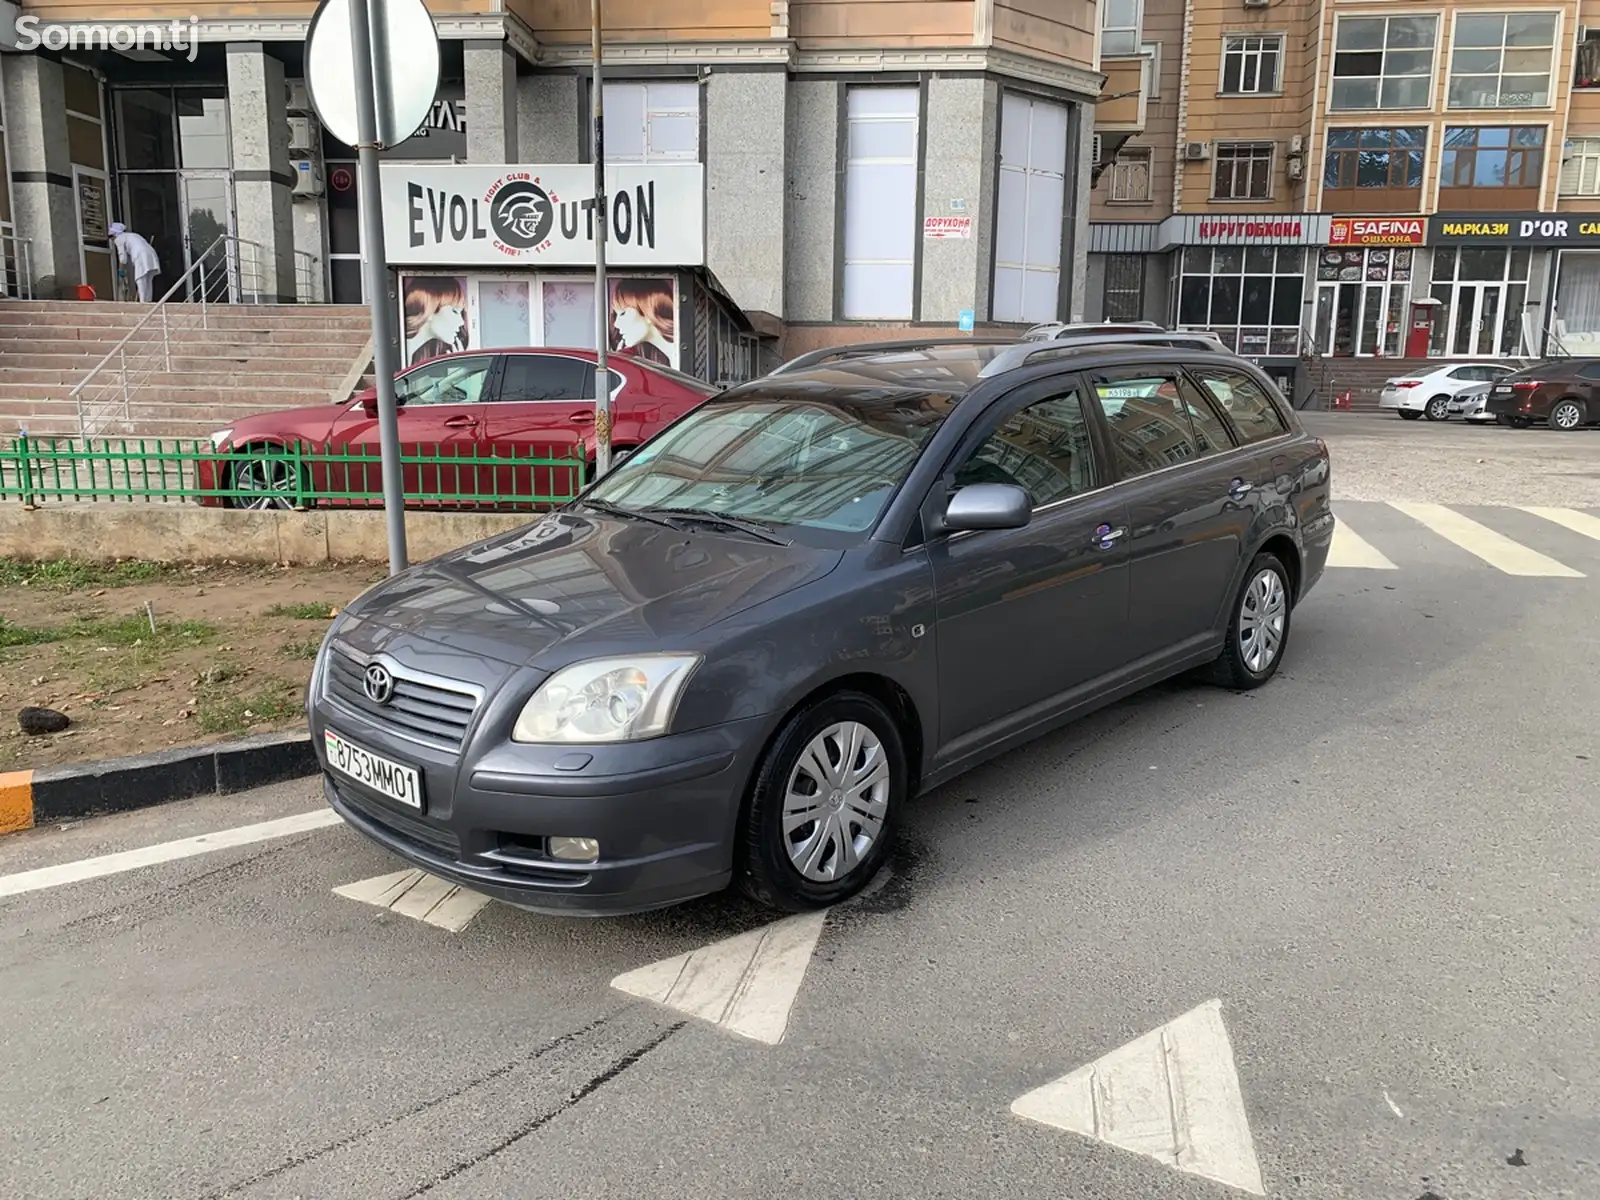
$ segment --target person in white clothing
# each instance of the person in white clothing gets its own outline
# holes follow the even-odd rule
[[[154,279],[160,270],[159,258],[151,243],[140,235],[127,229],[123,223],[115,223],[110,226],[109,233],[119,261],[134,276],[139,302],[150,302],[153,298]]]

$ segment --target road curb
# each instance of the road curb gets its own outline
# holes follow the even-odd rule
[[[87,763],[0,774],[0,835],[17,832],[52,822],[105,813],[123,812],[205,795],[225,795],[316,774],[320,769],[307,733],[261,735],[241,740]]]

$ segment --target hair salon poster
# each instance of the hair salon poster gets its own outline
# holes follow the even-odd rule
[[[404,366],[412,366],[447,353],[527,346],[563,347],[594,350],[597,326],[593,280],[572,276],[486,276],[451,274],[401,276]],[[680,357],[677,336],[677,292],[675,276],[620,276],[608,278],[608,352],[679,369]]]

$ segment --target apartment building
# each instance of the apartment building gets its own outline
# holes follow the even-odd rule
[[[1168,320],[1207,329],[1285,378],[1302,358],[1518,358],[1550,352],[1595,353],[1600,337],[1600,5],[1588,0],[1511,5],[1495,0],[1397,5],[1367,0],[1107,0],[1101,11],[1105,87],[1091,173],[1090,316]]]
[[[1089,130],[1099,89],[1093,0],[685,0],[679,5],[605,0],[606,159],[617,166],[611,254],[627,301],[649,315],[651,347],[674,366],[716,379],[743,379],[785,354],[864,336],[1064,318],[1084,312]],[[150,238],[163,259],[157,294],[184,281],[219,238],[261,257],[262,294],[279,302],[363,299],[355,155],[318,127],[303,79],[310,0],[188,4],[152,0],[131,11],[136,22],[178,20],[195,45],[164,52],[107,40],[107,25],[129,19],[103,0],[27,0],[0,13],[0,25],[31,17],[39,49],[0,56],[0,238],[27,248],[35,296],[116,291],[105,231],[117,219]],[[443,46],[443,76],[429,120],[408,142],[385,152],[386,242],[410,360],[448,346],[594,343],[593,237],[582,220],[563,221],[541,244],[510,254],[472,215],[515,174],[570,202],[591,196],[589,0],[428,0]]]

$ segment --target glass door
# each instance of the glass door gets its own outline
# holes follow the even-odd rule
[[[1503,284],[1457,284],[1453,299],[1451,336],[1447,353],[1452,356],[1498,356],[1504,350],[1501,345],[1503,329],[1502,310],[1505,289]]]
[[[178,181],[184,224],[184,267],[192,271],[190,290],[194,300],[203,295],[208,302],[239,301],[242,293],[258,294],[263,291],[266,264],[260,261],[261,247],[231,244],[235,229],[231,178],[227,172],[180,171]]]

